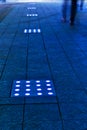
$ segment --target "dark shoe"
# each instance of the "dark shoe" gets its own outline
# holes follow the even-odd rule
[[[70,25],[73,26],[74,24],[74,22],[70,21]]]
[[[80,7],[80,10],[83,10],[83,7]]]
[[[74,23],[70,23],[71,26],[74,26]]]
[[[64,17],[63,19],[62,17],[61,22],[66,23],[66,19]]]

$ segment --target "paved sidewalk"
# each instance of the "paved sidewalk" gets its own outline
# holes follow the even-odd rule
[[[60,22],[61,16],[61,5],[56,3],[25,3],[21,4],[8,4],[9,11],[5,9],[8,7],[0,4],[4,8],[0,8],[0,12],[3,10],[3,14],[0,13],[0,126],[0,130],[87,130],[87,11],[86,4],[82,12],[78,9],[78,13],[76,18],[76,22],[75,26],[71,27],[68,22],[64,24]],[[17,81],[24,80],[52,80],[54,84],[54,88],[57,95],[52,96],[48,95],[49,96],[41,96],[17,97],[11,97],[12,87],[13,83],[16,79]],[[37,14],[37,16],[26,16],[30,14]],[[36,32],[40,28],[40,33]]]

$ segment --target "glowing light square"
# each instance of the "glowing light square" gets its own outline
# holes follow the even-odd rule
[[[30,29],[29,28],[28,33],[31,33],[33,31]]]
[[[48,91],[49,89],[49,91],[53,89],[51,88],[47,88]]]
[[[30,87],[30,84],[26,84],[26,87]]]
[[[46,84],[46,86],[51,86],[51,84]]]
[[[39,29],[36,31],[39,33],[42,31]]]
[[[33,33],[36,33],[37,32],[36,29],[33,29]]]
[[[39,96],[43,94],[41,93],[37,93],[38,96],[39,94]]]
[[[28,10],[32,8],[30,7],[27,8]]]
[[[20,81],[16,81],[16,83],[22,83]]]
[[[38,14],[35,14],[35,16],[38,16]]]
[[[20,89],[15,89],[16,92],[20,91]]]
[[[24,33],[27,33],[28,32],[27,29],[24,29]]]
[[[26,15],[29,16],[29,14]]]
[[[30,83],[30,81],[26,81],[26,83]]]
[[[50,83],[51,81],[50,80],[46,80],[46,83]]]
[[[27,9],[29,10],[33,10],[37,8],[35,7],[29,7]]]
[[[13,95],[18,96],[19,96],[19,93],[16,93]]]
[[[49,92],[48,95],[53,95],[53,93],[51,92]]]
[[[20,87],[19,83],[18,85],[17,83],[16,87]]]
[[[26,89],[26,91],[31,91],[31,89]]]
[[[51,80],[20,80],[20,83],[17,79],[17,81],[14,81],[12,86],[11,97],[18,97],[16,96],[20,97],[33,96],[37,97],[38,96],[55,96],[56,95],[53,83]]]
[[[40,80],[37,80],[36,83],[40,83]]]
[[[41,91],[43,89],[39,88],[38,87],[37,91]]]
[[[40,84],[36,84],[37,87],[40,87],[42,85]]]
[[[31,94],[29,93],[25,93],[25,96],[29,96]]]

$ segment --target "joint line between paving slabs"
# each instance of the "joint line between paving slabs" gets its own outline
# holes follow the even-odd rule
[[[43,36],[43,34],[41,34],[42,36],[44,47],[47,59],[50,71],[52,79],[53,79],[54,86],[55,86],[54,79],[51,68],[49,60],[46,49],[45,42]],[[62,123],[62,129],[64,130],[64,125],[62,115],[61,109],[60,108],[58,96],[56,94],[56,98],[58,106],[60,116]],[[42,7],[43,12],[45,12],[43,9]],[[39,25],[40,25],[40,21],[38,20],[39,21]],[[55,91],[56,93],[56,89],[55,87]],[[51,24],[49,23],[48,21],[49,25]]]

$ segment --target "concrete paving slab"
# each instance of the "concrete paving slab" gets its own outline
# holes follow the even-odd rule
[[[4,98],[0,97],[0,105],[20,105],[18,104],[23,105],[24,105],[24,98],[19,98],[21,97],[17,98],[9,98],[11,97],[8,98],[4,96]]]
[[[60,107],[62,114],[64,120],[70,119],[75,120],[80,120],[78,119],[82,120],[86,120],[87,118],[87,113],[86,115],[87,109],[86,110],[87,103],[85,102],[83,103],[79,102],[77,103],[62,103],[61,102]]]
[[[47,121],[45,120],[49,121],[47,120],[55,121],[60,120],[60,117],[58,108],[57,104],[34,104],[30,105],[25,105],[25,110],[24,121],[32,120],[37,121],[35,120],[40,121],[41,119],[44,123],[44,120]]]
[[[9,97],[10,95],[11,83],[10,79],[9,81],[5,80],[0,80],[0,98]],[[2,100],[3,100],[3,99],[2,98]]]
[[[76,130],[79,129],[80,130],[84,130],[82,129],[86,130],[87,128],[87,120],[64,120],[64,130],[71,130],[69,129],[74,130],[72,129]]]
[[[72,90],[68,89],[60,89],[62,90],[58,89],[60,91],[56,93],[58,93],[59,101],[59,102],[63,102],[67,103],[65,102],[70,103],[79,103],[77,102],[81,103],[85,102],[86,104],[87,100],[87,95],[85,90],[80,90],[82,89],[76,90],[74,90],[70,89]]]
[[[62,130],[62,125],[61,121],[51,121],[47,120],[43,121],[42,120],[38,121],[37,122],[33,120],[29,120],[29,121],[24,123],[24,130],[29,130],[30,129],[37,130],[35,129],[42,130],[40,129],[44,130],[48,129],[52,130],[56,130],[59,129],[57,130]]]
[[[11,129],[17,130],[21,130],[22,128],[21,123],[12,123],[8,122],[10,123],[3,123],[5,124],[1,123],[0,124],[0,129],[7,130],[13,130]]]
[[[25,103],[26,104],[41,104],[41,103],[46,104],[49,103],[47,104],[55,103],[53,104],[57,103],[57,101],[56,96],[50,96],[52,97],[48,96],[44,96],[42,97],[31,97],[27,98],[26,96]]]
[[[1,106],[0,107],[0,123],[4,123],[2,122],[6,123],[11,122],[9,123],[13,122],[18,123],[16,122],[22,123],[23,118],[22,120],[23,116],[23,105],[3,105]]]
[[[70,27],[68,20],[65,24],[61,22],[61,4],[57,3],[37,3],[34,5],[29,4],[31,3],[21,3],[19,4],[12,4],[8,6],[14,8],[7,13],[5,13],[7,4],[4,6],[4,12],[5,14],[3,18],[0,23],[0,112],[1,110],[0,119],[0,129],[7,130],[13,129],[16,130],[26,130],[31,129],[38,130],[36,129],[48,130],[46,129],[59,130],[80,130],[87,129],[86,122],[87,116],[86,104],[87,94],[87,73],[86,69],[87,63],[86,61],[87,57],[87,18],[86,20],[87,13],[87,9],[81,11],[78,9],[75,26]],[[39,80],[46,79],[53,79],[55,89],[57,96],[51,97],[52,98],[47,97],[37,98],[11,98],[12,81],[17,80],[26,80],[29,79],[41,79]],[[41,34],[24,34],[24,29],[36,29],[41,28]],[[39,17],[26,17],[27,13],[37,13]],[[32,10],[27,10],[28,6],[34,6],[37,8]],[[0,8],[0,13],[2,12],[2,8]],[[69,12],[67,17],[69,19]]]

